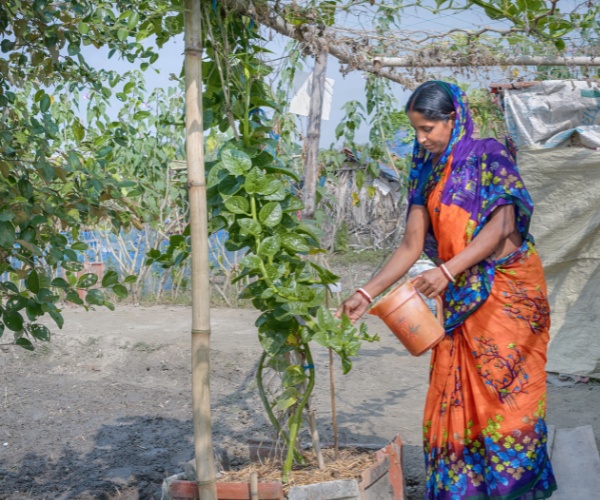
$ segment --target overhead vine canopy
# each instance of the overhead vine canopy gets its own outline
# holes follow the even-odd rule
[[[594,2],[524,0],[517,1],[495,0],[378,1],[373,0],[305,2],[276,0],[251,3],[240,1],[228,4],[276,31],[301,42],[306,53],[314,53],[324,47],[343,64],[342,72],[356,69],[378,74],[410,88],[420,81],[431,77],[424,68],[459,67],[464,72],[475,72],[480,68],[495,66],[570,66],[577,76],[590,76],[585,68],[600,64],[595,58],[598,54],[598,5]]]

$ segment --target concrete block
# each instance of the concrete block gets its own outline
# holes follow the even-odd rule
[[[288,494],[288,500],[360,500],[361,496],[357,480],[338,480],[308,485],[291,487]]]
[[[557,483],[558,489],[552,496],[552,500],[583,500],[600,498],[600,459],[592,427],[589,425],[566,429],[556,429],[552,454],[552,463]]]

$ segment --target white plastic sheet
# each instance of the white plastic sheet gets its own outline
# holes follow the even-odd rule
[[[552,149],[520,151],[518,157],[520,171],[533,198],[535,207],[531,230],[544,265],[549,291],[551,310],[551,340],[549,348],[547,371],[552,372],[574,374],[600,378],[600,152],[582,148],[557,148]]]
[[[505,117],[509,134],[519,149],[551,148],[569,144],[574,137],[581,145],[591,148],[600,148],[600,88],[597,82],[579,81],[545,81],[524,89],[506,91],[504,95]]]

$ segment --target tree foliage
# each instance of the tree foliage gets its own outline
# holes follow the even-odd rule
[[[87,246],[80,238],[81,230],[101,222],[118,230],[142,223],[157,212],[143,209],[151,203],[152,196],[141,196],[155,186],[129,160],[126,153],[136,144],[133,138],[151,115],[139,98],[131,102],[128,96],[142,84],[135,76],[96,70],[88,65],[82,53],[83,46],[103,47],[131,61],[140,59],[144,68],[159,57],[153,46],[159,47],[181,27],[181,15],[175,2],[53,2],[41,0],[21,2],[9,0],[0,4],[0,46],[3,56],[0,60],[0,273],[5,279],[0,283],[1,307],[0,334],[11,329],[15,344],[32,349],[31,339],[49,340],[49,329],[37,323],[39,317],[48,313],[61,328],[60,297],[85,307],[102,305],[113,308],[105,291],[110,290],[118,297],[127,296],[127,290],[114,272],[107,273],[101,283],[103,289],[90,289],[98,279],[93,274],[83,274],[80,254]],[[121,120],[111,120],[108,110],[113,92],[120,101],[129,101],[133,115]],[[77,292],[78,288],[89,289],[83,302]],[[151,46],[141,43],[150,36],[155,40]]]

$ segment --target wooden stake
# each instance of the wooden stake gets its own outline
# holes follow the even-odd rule
[[[259,500],[258,489],[258,479],[257,472],[253,471],[250,475],[250,494],[251,500]]]
[[[329,353],[329,364],[330,386],[330,392],[332,415],[333,434],[334,450],[334,460],[338,460],[340,458],[339,451],[336,404],[335,393],[334,359],[333,350],[330,346],[328,349]],[[326,292],[326,307],[330,309],[330,291],[329,288]]]
[[[211,426],[209,374],[210,375],[209,355],[210,341],[210,298],[206,188],[204,165],[204,145],[202,103],[202,38],[200,2],[196,0],[184,0],[185,44],[186,128],[186,144],[190,213],[190,230],[192,253],[192,324],[191,354],[192,362],[192,404],[196,466],[199,496],[200,500],[217,500],[217,494]]]
[[[336,403],[335,398],[335,386],[334,369],[333,365],[334,359],[333,352],[332,348],[329,348],[329,360],[330,382],[330,392],[331,400],[332,416],[333,430],[334,452],[334,459],[337,460],[340,458],[339,453],[338,432],[337,425]]]

